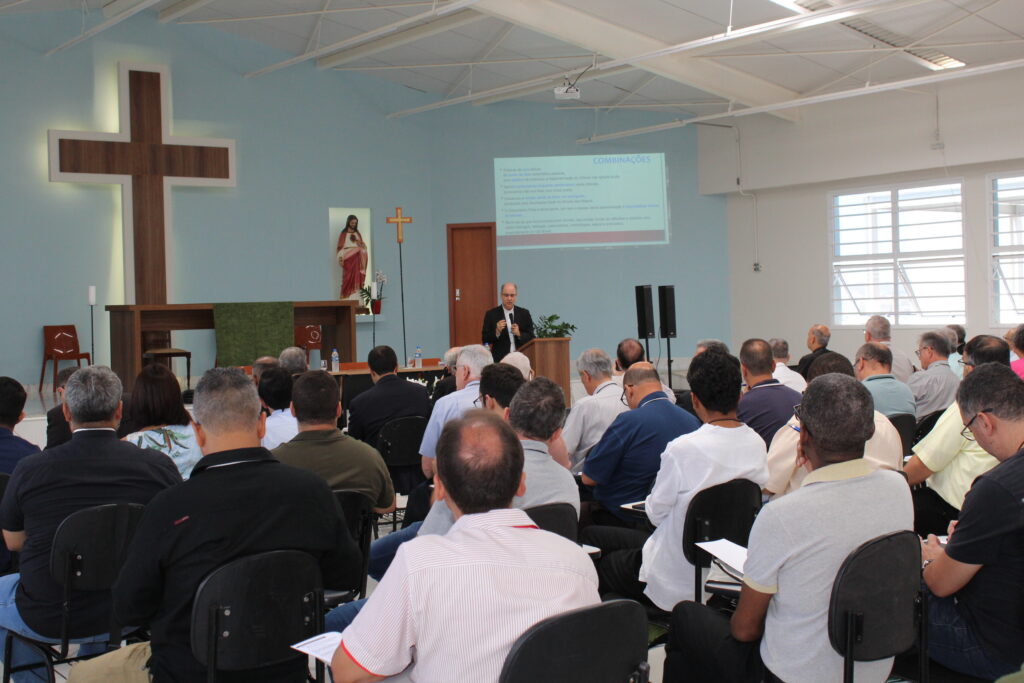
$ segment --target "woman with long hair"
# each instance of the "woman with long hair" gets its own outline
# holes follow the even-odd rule
[[[343,273],[340,295],[341,299],[349,298],[359,290],[364,285],[368,260],[368,253],[366,245],[358,229],[358,218],[354,215],[349,215],[346,220],[345,226],[339,236],[337,248],[337,257]]]
[[[177,467],[183,479],[188,479],[193,468],[202,456],[192,424],[191,418],[184,405],[180,387],[174,374],[162,364],[154,363],[144,367],[137,377],[131,393],[128,410],[135,424],[144,426],[138,431],[128,435],[123,439],[141,447],[159,451],[169,456]]]

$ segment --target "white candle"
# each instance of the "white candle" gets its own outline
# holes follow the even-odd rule
[[[90,306],[96,305],[96,286],[90,285],[88,288],[88,302]]]
[[[371,285],[371,296],[372,300],[377,298],[377,282],[372,280]]]

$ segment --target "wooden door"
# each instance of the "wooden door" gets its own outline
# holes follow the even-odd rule
[[[458,346],[481,343],[481,331],[484,312],[498,305],[496,251],[496,233],[495,222],[487,223],[447,224],[447,244],[449,285],[448,289],[450,346]]]

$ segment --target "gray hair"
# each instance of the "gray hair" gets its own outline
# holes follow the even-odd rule
[[[810,331],[817,343],[826,347],[830,340],[830,331],[823,325],[817,324],[812,326]]]
[[[529,358],[524,354],[518,351],[513,351],[505,356],[500,362],[511,366],[520,371],[524,379],[529,380],[532,372],[533,372]]]
[[[809,436],[820,449],[833,453],[863,453],[864,445],[873,435],[875,431],[873,397],[863,384],[852,377],[839,373],[828,373],[811,380],[803,394],[800,406],[800,418]]]
[[[478,378],[484,367],[493,363],[493,357],[490,351],[482,345],[478,344],[464,346],[459,352],[457,361],[457,365],[462,366],[466,366],[470,368],[470,377]]]
[[[521,436],[547,441],[562,426],[565,415],[565,401],[562,389],[549,378],[539,377],[519,387],[509,406],[509,424]]]
[[[195,421],[210,433],[219,434],[254,428],[258,425],[261,406],[256,387],[249,377],[240,370],[233,368],[214,368],[206,372],[198,383],[194,393],[193,409]]]
[[[988,412],[1004,420],[1015,421],[1024,420],[1024,381],[1006,364],[991,362],[978,365],[964,379],[959,386],[956,398],[961,413],[966,416],[975,415],[980,412]]]
[[[865,330],[873,340],[886,341],[891,340],[891,325],[888,319],[880,315],[873,315],[867,321],[865,325]]]
[[[867,342],[860,347],[856,353],[855,358],[856,361],[862,360],[878,363],[886,367],[891,368],[892,364],[892,354],[890,349],[883,344],[876,342]]]
[[[695,347],[695,351],[699,352],[702,350],[718,350],[726,354],[730,353],[728,346],[723,341],[716,339],[710,338],[708,339],[703,339],[698,341]]]
[[[501,295],[506,285],[512,285],[515,291],[518,296],[518,285],[513,282],[510,281],[502,283],[499,289],[499,295]]]
[[[280,366],[287,370],[291,374],[298,374],[307,371],[308,367],[306,359],[306,352],[299,347],[293,346],[284,349],[280,354],[279,358]]]
[[[598,348],[590,348],[581,353],[577,360],[577,370],[579,374],[585,372],[591,377],[595,379],[610,377],[612,372],[612,362],[607,353]]]
[[[771,348],[772,357],[777,360],[788,359],[790,356],[789,345],[787,340],[779,338],[772,338],[768,340],[768,342]]]
[[[452,347],[446,351],[443,357],[443,363],[448,369],[453,369],[456,364],[461,347]]]
[[[951,352],[950,338],[945,329],[940,330],[929,331],[922,334],[920,338],[920,345],[927,348],[931,348],[936,354],[942,357],[948,357]]]
[[[120,379],[108,366],[90,366],[79,369],[68,378],[65,388],[64,401],[71,415],[72,421],[78,424],[105,422],[112,420],[122,398],[123,388]]]

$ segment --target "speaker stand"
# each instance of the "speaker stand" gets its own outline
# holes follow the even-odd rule
[[[666,351],[667,357],[668,379],[667,383],[669,388],[673,390],[672,379],[672,364],[671,347],[670,338],[666,336]]]
[[[649,338],[645,337],[644,339],[645,351],[645,358],[649,361],[651,357],[650,354],[649,342]]]

